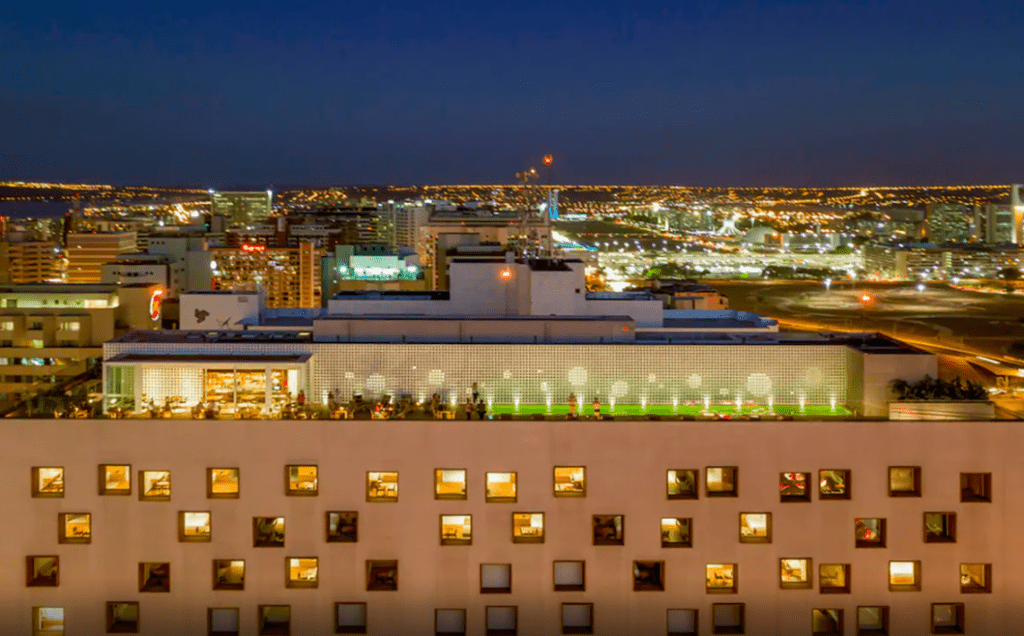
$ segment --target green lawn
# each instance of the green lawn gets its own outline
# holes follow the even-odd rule
[[[627,416],[659,415],[669,417],[678,417],[686,415],[697,416],[704,410],[702,405],[696,406],[681,405],[674,409],[672,405],[650,404],[644,409],[639,405],[633,404],[623,405],[617,404],[613,412],[610,412],[608,404],[601,404],[602,413],[606,415]],[[781,415],[847,416],[852,413],[838,404],[833,412],[830,405],[806,405],[802,412],[797,405],[775,405],[772,411]],[[517,412],[512,404],[493,404],[493,412],[497,415],[505,414],[526,415],[541,414],[557,416],[565,416],[569,410],[568,405],[553,405],[549,413],[545,405],[520,405]],[[722,414],[750,414],[756,410],[763,411],[765,406],[745,406],[738,412],[734,406],[712,405],[710,411]],[[584,405],[580,411],[582,416],[593,416],[593,408],[589,405]]]

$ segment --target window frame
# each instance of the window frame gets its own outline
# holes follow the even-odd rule
[[[695,468],[691,469],[684,468],[680,469],[666,469],[666,495],[668,500],[698,500],[700,495],[700,468]],[[672,494],[670,491],[670,474],[674,472],[677,473],[691,473],[693,480],[693,490],[691,494]]]
[[[664,560],[633,560],[632,573],[633,591],[637,592],[654,591],[661,592],[665,591],[666,568]],[[657,577],[654,582],[642,582],[638,578],[640,566],[651,567],[657,572]]]
[[[480,563],[480,585],[479,592],[482,594],[510,594],[512,590],[512,563]],[[483,584],[484,579],[483,574],[485,566],[500,566],[506,568],[508,576],[508,586],[504,588],[490,587],[484,587]]]
[[[352,602],[334,602],[334,618],[335,634],[364,634],[368,633],[368,607],[366,602],[361,602],[356,601]],[[341,606],[361,606],[363,611],[363,625],[341,625],[338,618],[338,611]]]
[[[857,611],[856,636],[889,636],[889,605],[857,605]],[[862,628],[860,622],[860,609],[879,609],[879,617],[882,624],[882,628]]]
[[[240,608],[236,607],[207,607],[207,632],[208,636],[238,636],[240,633],[241,625]],[[213,631],[213,612],[222,610],[234,610],[237,620],[239,626],[238,630],[232,632],[218,631]]]
[[[140,603],[137,601],[107,601],[105,615],[106,633],[139,633],[141,629],[141,618]],[[133,606],[135,610],[135,621],[130,625],[122,627],[118,627],[114,620],[114,608],[121,605]]]
[[[959,589],[961,594],[990,594],[992,591],[992,563],[960,563],[959,568],[960,578]],[[963,579],[965,566],[981,566],[983,569],[984,581],[984,585],[980,586],[972,585],[965,586]]]
[[[808,557],[782,557],[778,559],[779,567],[778,581],[780,590],[806,590],[814,588],[814,562],[812,558]],[[802,581],[783,581],[783,564],[787,561],[803,561],[806,574],[806,580]]]
[[[286,518],[282,516],[276,516],[272,517],[252,517],[253,548],[282,548],[286,546],[287,532],[287,525]],[[272,543],[266,540],[260,541],[258,533],[258,528],[259,520],[275,520],[281,519],[284,526],[284,536],[278,545],[277,541]]]
[[[173,492],[171,488],[171,470],[138,470],[138,493],[139,501],[152,502],[167,502],[171,501],[171,493]],[[169,482],[168,489],[168,494],[164,495],[149,495],[145,494],[145,487],[146,477],[148,473],[166,473]]]
[[[920,560],[889,560],[887,570],[888,588],[890,592],[920,592],[922,588],[922,569]],[[913,564],[913,569],[914,583],[908,584],[893,583],[892,578],[892,565],[895,563],[909,563]]]
[[[992,503],[992,472],[970,473],[960,472],[960,503]],[[985,492],[979,495],[971,486],[970,480],[975,476],[980,476],[982,481],[982,488]]]
[[[285,467],[285,495],[296,497],[314,497],[319,495],[319,469],[318,464],[287,464]],[[304,490],[293,487],[293,481],[291,477],[291,473],[292,469],[306,469],[308,468],[314,469],[316,482],[315,488],[311,490]]]
[[[435,608],[435,625],[434,630],[435,636],[445,636],[449,635],[462,636],[466,636],[468,625],[468,621],[467,610],[464,608]],[[463,625],[464,626],[462,632],[442,632],[437,629],[440,612],[461,612]]]
[[[134,485],[132,482],[132,468],[131,464],[110,464],[98,464],[98,490],[100,496],[124,496],[131,497]],[[107,471],[108,467],[123,467],[128,480],[128,489],[112,489],[107,487]]]
[[[544,512],[532,512],[525,511],[521,512],[512,512],[512,543],[517,544],[544,544],[546,536],[546,517]],[[516,536],[516,515],[537,515],[541,515],[541,531],[539,536]]]
[[[586,592],[586,560],[553,560],[553,591],[558,592]],[[577,584],[557,584],[557,563],[576,563],[580,564],[581,583]]]
[[[208,543],[212,541],[212,512],[208,510],[206,511],[178,511],[178,542],[183,543]],[[204,514],[208,515],[209,525],[209,532],[204,535],[187,535],[185,532],[185,520],[187,514]]]
[[[922,468],[919,466],[910,466],[903,465],[899,466],[888,466],[888,496],[893,498],[922,497]],[[912,486],[911,490],[894,490],[892,482],[893,480],[893,470],[912,470]]]
[[[851,563],[820,563],[818,567],[818,585],[820,594],[851,594],[851,581],[852,567]],[[825,578],[820,571],[826,567],[841,567],[843,571],[844,586],[825,585]]]
[[[359,511],[351,510],[345,511],[325,511],[325,543],[358,543],[359,537]],[[354,515],[354,521],[355,531],[351,535],[347,534],[331,533],[331,521],[332,515]],[[339,523],[342,518],[339,517]]]
[[[59,555],[28,555],[26,558],[26,567],[25,586],[33,588],[38,587],[48,587],[52,588],[59,587],[60,579],[60,559]],[[45,580],[39,579],[35,576],[36,572],[36,559],[54,559],[54,576],[52,582]]]
[[[593,546],[625,546],[625,514],[602,514],[600,515],[592,515],[592,521],[591,530]],[[617,537],[610,539],[597,537],[598,519],[611,518],[613,527],[615,524],[615,519],[619,519]]]
[[[464,468],[436,468],[434,472],[435,473],[434,486],[434,500],[464,501],[468,499],[468,470]],[[463,478],[462,485],[463,488],[462,493],[451,494],[447,493],[443,494],[437,491],[442,483],[451,483],[441,481],[441,477],[444,471],[461,471]]]
[[[852,499],[852,469],[819,469],[818,474],[817,489],[819,501],[848,501]],[[834,473],[836,472],[843,473],[844,483],[844,491],[838,494],[834,493],[822,493],[822,480],[826,472]]]
[[[171,562],[139,562],[138,567],[138,593],[171,593]],[[166,566],[167,570],[167,576],[166,587],[151,585],[148,580],[147,573],[153,569],[152,566]]]
[[[930,608],[930,621],[932,634],[962,634],[966,633],[965,614],[965,603],[953,602],[951,603],[931,603]],[[957,624],[954,626],[937,626],[935,623],[935,608],[938,606],[946,606],[954,609]]]
[[[957,537],[957,513],[949,511],[927,511],[923,513],[922,521],[923,527],[923,539],[924,543],[956,543]],[[928,527],[928,515],[941,515],[946,517],[946,534],[938,535],[929,532]]]
[[[772,512],[739,512],[739,543],[744,544],[768,544],[772,543]],[[743,532],[743,524],[744,518],[748,515],[765,515],[766,527],[766,536],[762,537],[753,536],[749,537],[744,537]]]
[[[713,603],[711,619],[712,627],[712,634],[718,635],[723,634],[745,634],[745,629],[746,625],[745,618],[745,603],[739,602],[735,603]],[[722,626],[717,623],[715,609],[718,607],[736,607],[739,611],[739,626]]]
[[[290,604],[261,604],[257,606],[257,636],[289,636],[291,633],[291,622],[292,616]],[[267,627],[265,610],[274,608],[287,608],[288,619],[284,626],[283,630],[271,629]]]
[[[855,535],[855,549],[883,549],[887,547],[887,518],[866,518],[854,517]],[[876,541],[865,539],[861,539],[857,534],[857,522],[862,520],[868,520],[879,521],[879,529],[880,539]]]
[[[738,563],[731,563],[722,562],[718,563],[705,563],[705,590],[706,594],[738,594]],[[708,578],[708,571],[711,566],[728,566],[732,573],[732,584],[729,588],[723,587],[711,587]]]
[[[485,503],[516,503],[518,494],[518,478],[517,471],[490,471],[485,473],[485,483],[484,485]],[[514,488],[516,494],[511,497],[494,496],[490,495],[489,482],[489,476],[493,474],[496,475],[500,474],[507,475],[511,475]]]
[[[376,470],[372,471],[366,471],[365,491],[366,495],[366,501],[369,503],[396,503],[399,501],[400,489],[400,478],[399,471],[395,470]],[[371,484],[377,480],[372,480],[370,476],[375,474],[383,477],[383,475],[395,474],[395,496],[387,496],[371,495]]]
[[[787,471],[779,473],[780,503],[808,503],[812,501],[812,490],[809,486],[810,480],[813,476],[813,472],[801,471]],[[800,475],[804,475],[804,495],[788,495],[783,493],[783,479],[787,474]]]
[[[486,605],[484,611],[484,618],[485,636],[517,636],[518,632],[518,606],[512,605]],[[491,628],[489,622],[490,614],[489,610],[492,609],[508,609],[512,610],[515,626],[511,629],[503,629]]]
[[[697,636],[699,629],[699,625],[700,613],[698,608],[667,608],[666,612],[667,636]],[[671,631],[671,612],[691,612],[693,619],[693,630],[685,632]]]
[[[811,636],[844,636],[844,612],[842,608],[812,608],[811,624]],[[829,631],[815,631],[814,627],[815,613],[825,613],[828,612],[835,612],[837,625],[835,630]]]
[[[240,476],[240,467],[208,467],[206,470],[207,499],[236,499],[240,498],[241,481]],[[231,493],[217,493],[213,492],[213,471],[223,471],[225,470],[234,471],[237,485],[236,491]]]
[[[398,592],[399,578],[398,560],[366,560],[365,571],[366,587],[366,591],[393,591]],[[389,568],[393,568],[394,578],[393,586],[372,583],[371,578],[371,573],[374,567]]]
[[[661,517],[659,520],[659,532],[661,539],[661,548],[693,548],[693,528],[694,522],[692,517]],[[688,522],[688,540],[677,542],[666,542],[663,523],[669,519]]]
[[[58,544],[73,544],[84,545],[91,544],[91,540],[93,535],[92,517],[90,512],[58,512]],[[86,516],[88,518],[89,532],[87,537],[79,537],[69,536],[66,534],[68,517]]]
[[[319,576],[320,570],[319,558],[315,556],[285,556],[285,589],[317,589],[319,586]],[[291,569],[293,560],[313,560],[317,569],[316,578],[312,580],[297,580],[292,577]]]
[[[560,607],[561,609],[561,634],[594,634],[594,603],[577,603],[563,602]],[[567,606],[578,607],[587,607],[589,611],[589,625],[585,626],[565,626],[565,610]]]
[[[33,466],[31,470],[31,480],[32,478],[31,492],[33,498],[64,498],[66,487],[66,469],[62,466]],[[51,470],[58,469],[61,471],[61,488],[59,492],[42,492],[39,488],[40,470]]]
[[[738,466],[732,466],[716,465],[714,466],[706,466],[704,472],[705,496],[709,498],[735,498],[739,496],[738,492],[739,486]],[[732,489],[727,491],[711,491],[711,483],[708,477],[708,471],[712,469],[730,470],[732,477]]]
[[[439,514],[439,533],[440,545],[445,547],[456,546],[472,546],[473,524],[472,514],[449,514]],[[446,538],[444,534],[445,517],[469,517],[470,538]]]
[[[212,559],[212,585],[211,589],[217,591],[244,591],[247,573],[246,559],[230,559]],[[224,567],[220,564],[227,564],[228,569],[236,562],[242,562],[242,574],[240,583],[228,582],[223,583],[219,581],[218,574],[219,567]]]
[[[65,607],[63,606],[42,605],[44,606],[32,606],[32,636],[53,636],[53,632],[48,633],[37,628],[40,622],[40,611],[43,610],[59,609],[61,613],[61,626],[63,629],[66,618]]]
[[[553,496],[559,498],[585,498],[587,495],[587,475],[586,466],[582,465],[557,465],[553,467]],[[582,472],[582,489],[578,491],[559,491],[557,487],[558,485],[558,469],[580,469]]]

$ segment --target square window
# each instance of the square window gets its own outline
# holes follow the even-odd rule
[[[441,546],[472,545],[472,515],[440,515],[440,542]]]
[[[366,500],[369,502],[398,502],[398,472],[394,471],[387,471],[385,472],[367,472],[367,489]]]
[[[827,469],[823,470],[819,470],[819,499],[824,500],[849,500],[851,497],[851,471],[843,469]]]
[[[91,513],[58,513],[59,532],[58,541],[63,544],[87,544],[91,543]]]
[[[743,603],[716,603],[712,605],[712,634],[745,634],[745,607]]]
[[[715,563],[706,565],[706,592],[709,594],[735,594],[738,590],[738,565],[731,563]]]
[[[516,636],[517,632],[517,607],[513,606],[488,606],[485,608],[486,636]]]
[[[592,529],[593,545],[598,546],[620,546],[624,545],[624,515],[594,515],[592,518]]]
[[[139,564],[139,592],[165,593],[169,593],[171,585],[170,574],[170,563],[164,562],[144,562]]]
[[[238,498],[240,493],[240,470],[237,468],[209,468],[207,471],[207,497],[212,499],[233,498]]]
[[[318,587],[318,559],[315,557],[289,557],[285,559],[286,565],[286,588],[303,588],[310,589]]]
[[[367,591],[397,591],[398,587],[398,561],[394,560],[387,561],[366,561],[366,587]]]
[[[332,511],[326,513],[326,542],[330,543],[335,542],[349,542],[354,543],[358,541],[358,511]]]
[[[738,467],[706,467],[706,493],[708,497],[738,497]]]
[[[442,500],[463,500],[467,499],[467,471],[462,469],[435,469],[435,499]]]
[[[435,612],[435,633],[437,636],[446,635],[457,635],[464,636],[466,632],[466,613],[465,609],[437,609]]]
[[[513,513],[513,532],[512,539],[513,543],[543,543],[545,538],[544,527],[544,513],[537,512]]]
[[[843,609],[812,609],[812,636],[843,636]]]
[[[258,605],[258,632],[259,636],[290,636],[290,622],[291,614],[289,605]]]
[[[692,518],[662,518],[660,522],[661,536],[661,543],[662,547],[667,548],[677,547],[684,548],[688,548],[692,547]]]
[[[961,502],[992,502],[991,489],[991,473],[961,473],[960,477],[961,497]]]
[[[33,607],[33,615],[32,636],[64,636],[65,632],[64,625],[64,607]]]
[[[992,589],[991,572],[992,564],[974,563],[964,563],[960,565],[960,589],[961,593],[991,593]]]
[[[106,602],[106,628],[107,633],[138,633],[140,621],[139,603],[128,601]]]
[[[886,548],[886,520],[883,518],[855,518],[855,548]]]
[[[963,603],[933,603],[931,607],[932,621],[932,634],[965,634],[965,608]]]
[[[740,513],[740,532],[739,539],[740,543],[771,543],[772,539],[772,518],[771,513]]]
[[[586,497],[586,488],[585,467],[570,467],[558,466],[554,468],[554,496],[559,497]]]
[[[780,502],[784,503],[789,502],[811,502],[811,494],[808,487],[809,477],[809,473],[803,472],[785,472],[780,474]]]
[[[179,542],[210,542],[212,538],[212,514],[208,511],[179,511],[179,523],[178,534]]]
[[[889,610],[888,606],[858,606],[857,611],[857,636],[888,636],[889,632]]]
[[[488,472],[485,476],[486,485],[485,500],[490,503],[514,503],[517,499],[517,491],[516,487],[517,479],[517,472]]]
[[[921,561],[889,561],[889,591],[921,591]]]
[[[131,465],[99,465],[99,495],[130,496],[131,492]]]
[[[951,543],[956,542],[956,521],[957,515],[953,512],[926,512],[924,515],[924,541],[927,543]]]
[[[340,634],[367,634],[367,604],[364,602],[341,602],[335,604],[335,633]]]
[[[208,636],[238,636],[239,632],[239,612],[238,608],[208,608]]]
[[[64,467],[32,467],[32,496],[38,498],[63,498],[64,494]]]
[[[812,589],[813,585],[812,572],[812,559],[808,558],[784,558],[779,560],[780,566],[780,588],[786,590],[793,590]]]
[[[851,564],[819,564],[819,591],[824,594],[829,593],[850,593],[850,584]]]
[[[699,471],[696,469],[671,469],[667,471],[667,496],[669,500],[678,499],[697,499],[699,496]]]
[[[667,621],[668,625],[667,632],[668,636],[696,636],[698,633],[698,609],[669,609],[667,612]]]
[[[493,564],[483,563],[480,567],[480,593],[511,593],[511,564]]]
[[[585,561],[554,561],[554,591],[585,591]]]
[[[286,465],[286,495],[291,496],[316,496],[318,493],[318,467],[315,465]]]
[[[26,587],[58,587],[59,583],[59,557],[55,555],[38,556],[34,555],[26,557]]]
[[[285,517],[253,517],[253,547],[284,547],[285,543]]]
[[[238,559],[218,559],[213,561],[213,584],[212,589],[217,590],[228,590],[239,591],[244,590],[246,569],[244,560]]]
[[[896,467],[889,467],[889,497],[921,497],[921,468],[913,466],[898,466]]]
[[[171,497],[171,475],[170,471],[162,470],[144,470],[139,472],[139,482],[140,484],[139,495],[139,501],[170,501]]]
[[[593,604],[589,603],[563,603],[561,607],[562,621],[562,634],[593,634]]]
[[[665,565],[664,561],[633,561],[633,591],[664,591],[665,587]]]

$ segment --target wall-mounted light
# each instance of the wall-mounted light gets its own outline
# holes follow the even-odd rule
[[[499,278],[503,281],[508,281],[512,279],[512,270],[506,267],[502,269],[499,273]]]

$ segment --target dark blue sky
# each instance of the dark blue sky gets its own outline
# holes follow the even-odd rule
[[[144,184],[237,185],[512,182],[514,173],[548,152],[556,156],[556,183],[652,183],[706,185],[823,185],[1005,183],[1024,180],[1024,12],[1020,0],[794,0],[550,1],[428,3],[421,0],[174,1],[10,2],[0,12],[0,178]]]

